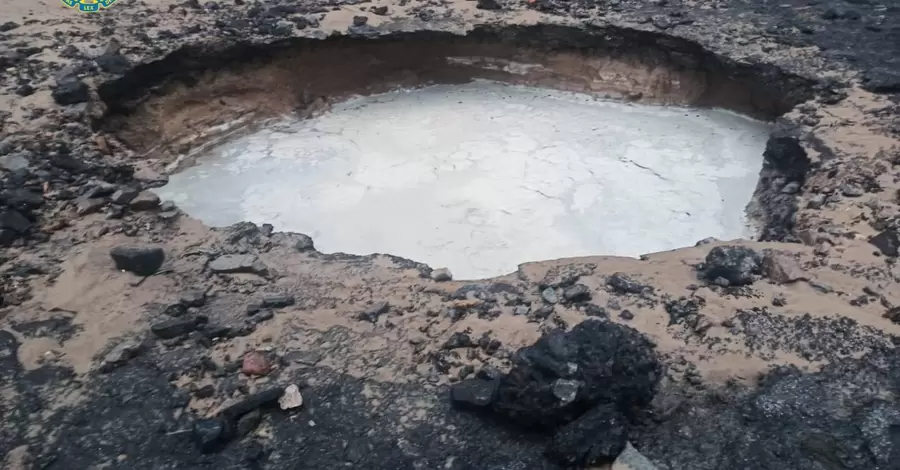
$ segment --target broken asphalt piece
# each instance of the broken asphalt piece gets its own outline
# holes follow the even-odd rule
[[[497,0],[477,0],[476,8],[484,10],[499,10],[503,8]]]
[[[116,269],[131,272],[140,276],[149,276],[157,272],[162,265],[165,259],[164,250],[160,247],[119,246],[114,248],[110,251],[110,255],[115,264]]]
[[[284,389],[284,393],[278,400],[280,408],[283,410],[288,410],[297,408],[303,405],[303,400],[298,385],[292,384]]]
[[[245,273],[256,274],[264,277],[268,275],[268,268],[254,255],[245,254],[241,255],[237,254],[230,254],[221,256],[210,262],[208,266],[213,272],[222,274],[237,273]]]
[[[639,294],[647,290],[652,290],[652,287],[645,285],[622,273],[615,273],[607,279],[607,285],[613,289],[615,293],[624,294]]]
[[[448,339],[441,348],[450,350],[453,349],[475,347],[476,345],[472,338],[468,334],[461,332],[455,332]]]
[[[869,241],[869,243],[875,246],[883,255],[891,257],[897,257],[900,253],[900,229],[893,228],[889,228],[872,237]]]
[[[595,320],[587,320],[577,325],[569,332],[554,330],[543,335],[534,345],[520,349],[513,357],[513,368],[502,378],[492,408],[498,414],[527,427],[548,429],[571,422],[593,407],[604,404],[614,404],[625,414],[648,404],[655,394],[663,370],[653,344],[639,332],[627,326]],[[563,400],[553,392],[558,379],[577,381],[581,384],[572,400],[567,396]]]
[[[247,375],[256,376],[266,376],[271,370],[272,365],[265,353],[258,351],[252,351],[245,354],[242,360],[241,372]]]
[[[563,297],[566,301],[571,302],[582,302],[587,301],[591,299],[591,293],[590,289],[586,286],[582,284],[576,284],[576,285],[566,288],[563,293]]]
[[[128,339],[115,346],[110,352],[105,355],[100,367],[100,372],[106,373],[125,364],[130,360],[139,355],[149,346],[145,343],[134,339]]]
[[[701,278],[709,282],[716,283],[727,281],[727,285],[734,286],[748,285],[754,283],[754,275],[761,273],[761,256],[755,251],[749,248],[740,246],[719,246],[710,250],[700,271]]]
[[[121,188],[112,193],[110,197],[110,202],[117,204],[128,204],[137,197],[140,191],[134,188]]]
[[[445,268],[440,268],[432,271],[430,275],[431,279],[437,282],[444,282],[452,280],[452,274],[449,269]]]
[[[192,428],[192,435],[196,445],[204,453],[209,453],[218,450],[227,443],[227,434],[225,424],[221,419],[215,418],[213,419],[201,419],[194,422]]]
[[[797,261],[791,255],[770,250],[766,250],[762,262],[762,272],[764,276],[779,284],[785,284],[808,279],[806,272],[802,269]]]
[[[282,308],[290,306],[295,303],[295,297],[291,295],[285,295],[274,294],[270,295],[263,296],[261,303],[261,307],[266,308]]]
[[[574,421],[560,428],[554,435],[546,451],[547,456],[566,467],[585,468],[595,464],[609,462],[616,458],[626,446],[628,437],[625,418],[617,409],[615,405],[602,405],[590,410]]]
[[[141,192],[129,202],[129,206],[132,210],[139,211],[146,211],[156,209],[160,204],[160,197],[151,191],[147,190]]]
[[[274,387],[248,396],[236,403],[231,405],[223,410],[220,415],[224,419],[235,419],[245,414],[262,407],[271,405],[275,403],[281,398],[284,393],[284,389],[280,387]]]
[[[450,386],[450,397],[452,405],[460,409],[473,410],[486,410],[494,401],[499,384],[499,380],[493,379],[476,378],[464,380]]]
[[[10,210],[0,211],[0,246],[7,246],[27,232],[31,225],[29,220],[16,210],[8,209]]]
[[[610,470],[657,470],[653,463],[637,451],[630,443],[626,443],[624,450],[619,455],[614,462]]]
[[[63,80],[52,90],[51,95],[56,103],[63,106],[72,105],[86,102],[90,100],[90,91],[87,85],[79,79],[74,77],[68,77]]]
[[[196,317],[184,317],[176,318],[151,325],[151,332],[158,337],[162,339],[170,339],[179,337],[195,331],[199,326],[205,324],[207,320],[205,317],[200,316]]]
[[[179,302],[182,306],[189,307],[199,307],[204,305],[206,301],[206,291],[199,289],[186,290],[188,291],[183,292],[179,298]]]
[[[357,315],[357,319],[374,323],[376,323],[380,315],[384,314],[388,311],[390,307],[387,302],[376,302],[370,306],[364,311]]]

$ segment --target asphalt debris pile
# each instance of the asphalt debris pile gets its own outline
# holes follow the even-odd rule
[[[637,331],[629,327],[604,321],[590,320],[577,325],[570,331],[554,330],[542,336],[534,345],[520,349],[512,359],[513,366],[509,373],[497,378],[486,374],[454,384],[451,388],[451,400],[457,407],[489,415],[509,424],[552,436],[546,451],[547,456],[563,465],[580,467],[614,460],[625,447],[628,438],[629,420],[652,401],[663,372],[653,344]]]

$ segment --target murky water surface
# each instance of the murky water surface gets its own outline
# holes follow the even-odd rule
[[[320,252],[389,253],[427,263],[433,267],[449,267],[457,279],[473,279],[509,273],[525,261],[598,254],[632,256],[690,245],[706,237],[728,239],[751,236],[743,213],[756,185],[769,125],[724,111],[658,107],[600,101],[584,95],[482,82],[458,86],[439,86],[359,98],[339,105],[322,117],[305,121],[286,119],[251,135],[235,139],[201,158],[198,165],[172,177],[159,194],[210,225],[222,226],[245,220],[274,224],[277,230],[302,232],[312,236]]]

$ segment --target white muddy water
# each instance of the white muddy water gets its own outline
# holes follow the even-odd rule
[[[310,234],[320,252],[389,253],[440,267],[449,267],[457,279],[481,278],[512,272],[521,262],[598,254],[632,256],[690,245],[706,237],[729,239],[753,236],[744,213],[757,181],[769,125],[724,111],[650,106],[601,101],[585,95],[481,82],[464,85],[438,86],[361,98],[338,105],[323,117],[302,121],[286,119],[221,146],[200,159],[198,165],[172,176],[168,185],[158,190],[161,197],[176,202],[183,210],[211,225],[222,226],[245,220],[272,223],[279,230]]]

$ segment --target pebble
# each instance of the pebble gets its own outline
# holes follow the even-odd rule
[[[302,396],[297,385],[296,384],[292,384],[285,388],[284,393],[278,400],[280,408],[283,410],[288,410],[297,408],[303,405],[303,401]]]
[[[241,372],[247,375],[260,376],[266,376],[271,370],[271,364],[265,354],[258,351],[251,351],[244,355],[242,362]]]

